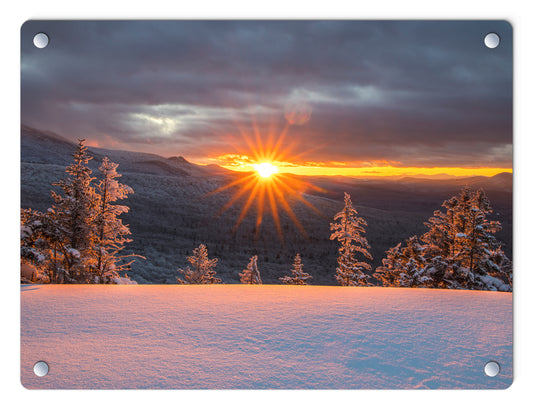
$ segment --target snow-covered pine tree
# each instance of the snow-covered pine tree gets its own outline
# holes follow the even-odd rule
[[[259,270],[257,266],[257,260],[258,256],[254,254],[251,258],[246,268],[239,274],[241,283],[244,284],[262,284],[262,282]]]
[[[374,275],[375,278],[381,281],[382,285],[386,287],[394,287],[398,286],[398,279],[402,273],[404,269],[404,267],[401,259],[402,255],[401,250],[400,252],[401,243],[398,243],[397,245],[389,249],[386,253],[386,258],[382,259],[382,265],[377,268]]]
[[[503,289],[511,292],[513,284],[513,270],[512,263],[501,248],[501,245],[497,248],[493,249],[487,257],[482,260],[481,268],[485,272],[490,276],[507,281],[508,289]]]
[[[279,278],[282,283],[292,285],[308,285],[307,281],[313,278],[309,274],[303,271],[303,265],[300,254],[297,254],[294,260],[293,267],[291,270],[291,274],[283,277]]]
[[[357,259],[356,254],[360,254],[371,261],[372,257],[369,251],[370,247],[365,237],[367,224],[365,220],[357,215],[358,214],[352,203],[350,195],[346,192],[344,195],[344,209],[334,216],[334,223],[330,223],[330,228],[333,232],[330,237],[330,240],[337,240],[340,244],[339,251],[339,255],[337,260],[338,266],[336,270],[336,280],[343,286],[365,286],[370,285],[369,281],[370,275],[364,270],[370,270],[371,266],[367,263]]]
[[[47,270],[50,258],[50,253],[51,245],[44,234],[42,221],[44,216],[41,212],[30,209],[21,209],[21,230],[20,235],[21,257],[21,271],[22,275],[21,279],[23,283],[46,282],[50,281]]]
[[[26,266],[26,271],[30,266],[34,277],[32,281],[42,283],[64,283],[67,278],[67,272],[64,264],[65,260],[64,256],[70,248],[64,239],[64,231],[55,218],[55,214],[53,209],[49,208],[46,212],[42,212],[30,209],[21,209],[21,264]]]
[[[479,282],[482,276],[489,275],[494,272],[485,270],[491,267],[485,263],[489,257],[500,245],[494,235],[497,231],[501,230],[501,224],[496,221],[489,221],[486,216],[493,212],[485,192],[481,188],[468,197],[469,201],[464,211],[465,215],[464,230],[465,235],[458,239],[463,246],[460,252],[458,252],[458,258],[466,269],[473,274],[474,278],[473,282],[466,284],[474,288],[483,287]],[[480,281],[484,284],[484,280]]]
[[[182,274],[185,278],[176,278],[179,284],[206,284],[221,283],[221,280],[215,276],[216,274],[215,268],[218,262],[217,258],[210,259],[208,256],[208,251],[206,245],[200,243],[200,246],[193,250],[193,255],[186,257],[191,266],[184,269],[178,269],[178,272]]]
[[[74,162],[65,169],[69,177],[54,184],[62,189],[63,195],[52,191],[51,194],[55,202],[52,209],[56,222],[63,231],[62,247],[66,249],[63,254],[64,282],[93,283],[95,261],[92,250],[94,246],[96,238],[94,231],[94,224],[99,196],[92,185],[93,178],[91,169],[87,165],[92,158],[87,152],[87,148],[84,144],[85,139],[79,139],[77,149],[73,155]]]
[[[487,277],[509,276],[510,264],[504,262],[500,265],[491,263],[491,258],[502,259],[500,244],[493,235],[502,228],[499,222],[487,220],[488,216],[492,211],[487,196],[483,190],[479,189],[475,192],[467,186],[458,195],[442,203],[447,212],[435,211],[433,216],[426,224],[430,230],[422,236],[422,240],[426,245],[426,259],[425,270],[431,277],[433,286],[460,289],[488,289],[487,282],[494,286],[495,281]]]
[[[392,248],[387,251],[387,257],[382,260],[382,266],[378,267],[374,276],[382,281],[384,286],[403,287],[427,287],[430,281],[424,270],[425,265],[424,252],[424,247],[418,243],[418,238],[415,235],[406,241],[406,245],[402,247],[401,243]]]
[[[98,200],[94,222],[94,226],[96,236],[94,249],[96,261],[95,267],[98,283],[111,283],[119,277],[121,271],[128,270],[134,261],[131,257],[139,255],[119,255],[124,248],[124,244],[132,241],[128,237],[131,233],[128,226],[124,224],[118,216],[129,211],[129,207],[115,203],[116,201],[124,199],[134,192],[132,188],[116,180],[122,175],[117,172],[118,164],[111,162],[106,156],[99,168],[103,176],[96,186],[96,191],[98,195]],[[120,263],[125,258],[131,258],[127,263]]]
[[[500,246],[496,249],[490,250],[489,254],[480,261],[479,270],[486,273],[486,274],[480,276],[480,279],[488,290],[512,291],[513,281],[513,277],[512,262],[507,257]]]
[[[449,267],[448,263],[444,257],[440,256],[434,256],[426,260],[423,270],[423,275],[429,279],[426,286],[430,288],[453,289],[457,288],[456,284],[451,280],[449,278],[448,273]]]
[[[406,240],[406,245],[401,250],[401,256],[400,258],[403,269],[399,279],[398,285],[404,287],[427,287],[430,282],[430,278],[428,278],[424,270],[425,264],[425,260],[424,256],[425,248],[418,241],[417,235]]]
[[[427,287],[431,283],[431,279],[426,275],[426,271],[418,265],[414,259],[410,259],[406,262],[405,267],[400,275],[398,282],[400,287],[408,287],[412,288]]]

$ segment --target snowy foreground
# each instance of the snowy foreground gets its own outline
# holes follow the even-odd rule
[[[469,291],[376,288],[311,287],[271,285],[143,285],[133,286],[91,285],[24,285],[21,289],[21,379],[24,386],[30,388],[215,388],[278,389],[313,388],[322,389],[371,388],[505,388],[512,383],[512,295],[508,293]],[[484,363],[494,359],[501,364],[501,374],[491,379],[483,373]],[[50,366],[50,373],[41,379],[32,373],[33,363],[45,360]]]

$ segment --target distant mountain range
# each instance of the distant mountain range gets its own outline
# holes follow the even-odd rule
[[[219,258],[218,273],[225,283],[235,283],[239,281],[238,273],[245,267],[250,257],[258,253],[258,263],[264,283],[279,283],[278,278],[288,273],[295,254],[300,252],[306,270],[314,277],[313,284],[335,284],[336,245],[329,240],[329,225],[334,214],[341,209],[344,192],[350,193],[355,206],[368,223],[367,234],[374,258],[372,264],[374,268],[379,265],[387,249],[414,234],[421,234],[426,230],[423,224],[446,199],[458,193],[464,185],[485,190],[493,206],[495,219],[501,221],[503,229],[499,234],[507,254],[512,258],[512,174],[504,173],[489,177],[434,177],[416,176],[393,178],[359,178],[340,176],[302,176],[296,177],[322,189],[303,194],[305,198],[325,216],[319,216],[295,197],[287,197],[288,202],[307,232],[307,238],[302,237],[286,213],[282,213],[281,220],[284,236],[282,240],[278,237],[272,218],[267,215],[263,220],[260,233],[255,233],[256,211],[254,206],[235,233],[231,231],[247,198],[246,194],[222,215],[217,214],[241,186],[237,184],[216,195],[206,195],[237,180],[242,174],[214,165],[203,166],[192,163],[180,156],[163,157],[156,154],[88,147],[94,159],[90,164],[97,177],[99,164],[105,156],[119,164],[118,170],[123,176],[120,181],[131,186],[136,192],[123,202],[130,207],[130,212],[122,219],[131,226],[133,241],[129,250],[143,255],[148,259],[134,263],[131,277],[141,283],[175,283],[177,268],[187,266],[186,256],[201,243],[207,244],[210,256]],[[64,168],[71,163],[76,144],[52,132],[40,130],[22,125],[21,130],[21,207],[44,210],[52,204],[50,193],[53,183],[65,177]]]
[[[181,156],[173,156],[165,158],[155,154],[93,147],[89,147],[89,151],[94,160],[90,165],[95,169],[105,156],[119,164],[121,172],[131,172],[155,175],[166,176],[209,175],[216,174],[229,174],[233,172],[216,165],[202,166],[191,163]],[[39,130],[23,125],[21,129],[21,156],[22,162],[46,164],[67,165],[72,162],[72,154],[76,148],[76,144],[52,132]]]

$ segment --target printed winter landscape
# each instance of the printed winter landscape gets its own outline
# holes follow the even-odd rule
[[[505,22],[209,21],[123,22],[79,22],[29,21],[22,27],[21,224],[21,375],[24,386],[34,388],[505,388],[512,383],[512,30]],[[33,46],[32,37],[42,31],[55,40],[42,50]],[[499,48],[487,49],[483,36],[495,30],[502,37]],[[41,359],[49,363],[50,373],[43,378],[33,374],[33,365]],[[498,362],[501,373],[491,378],[482,371],[489,359]]]

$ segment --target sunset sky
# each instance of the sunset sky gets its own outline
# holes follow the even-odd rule
[[[22,27],[22,124],[55,132],[70,140],[85,136],[89,145],[156,153],[166,157],[180,155],[195,163],[221,165],[236,170],[250,170],[253,163],[271,162],[282,172],[312,175],[389,175],[414,174],[491,175],[512,169],[512,33],[510,25],[500,22],[395,22],[291,21],[85,22],[30,22]],[[496,50],[484,47],[483,38],[488,32],[498,32],[502,42]],[[31,42],[34,34],[43,31],[51,37],[46,49],[36,49]]]

